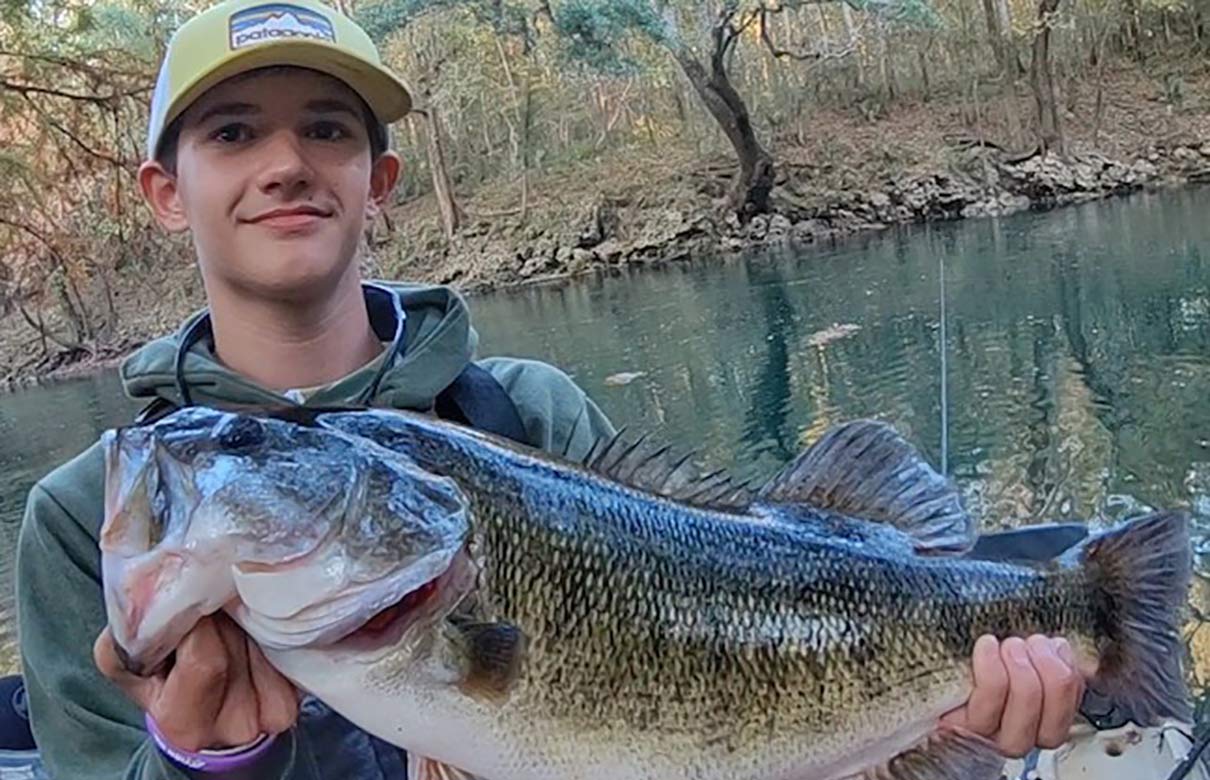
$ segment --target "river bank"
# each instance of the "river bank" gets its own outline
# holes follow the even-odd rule
[[[454,285],[471,292],[554,281],[631,265],[656,265],[707,256],[731,256],[777,245],[805,249],[867,232],[916,223],[1009,215],[1031,209],[1048,209],[1110,197],[1210,181],[1210,136],[1185,141],[1170,149],[1149,150],[1146,155],[1120,161],[1097,153],[998,161],[997,150],[970,148],[969,163],[982,167],[979,178],[947,170],[893,178],[880,186],[819,192],[808,177],[796,176],[792,165],[786,165],[773,195],[774,209],[745,221],[712,207],[686,207],[685,201],[654,205],[646,196],[601,195],[556,227],[529,226],[502,237],[488,224],[473,225],[443,247],[433,242],[386,265],[387,275]],[[721,175],[718,182],[704,181],[702,187],[721,191],[726,181]],[[719,159],[716,170],[725,168]]]
[[[891,107],[875,122],[847,112],[820,113],[813,118],[811,135],[783,132],[769,144],[778,162],[770,213],[743,222],[719,207],[735,166],[729,154],[635,147],[531,182],[527,220],[475,219],[476,214],[498,214],[517,210],[521,191],[516,182],[482,190],[462,201],[469,215],[466,227],[450,242],[441,234],[435,204],[427,200],[408,204],[397,211],[401,226],[377,265],[386,276],[453,284],[472,291],[554,280],[624,266],[675,262],[702,256],[728,256],[778,244],[804,248],[898,225],[943,220],[1002,216],[1029,209],[1045,209],[1138,192],[1210,181],[1210,73],[1184,74],[1188,85],[1178,105],[1166,97],[1163,81],[1129,69],[1107,75],[1102,98],[1085,88],[1070,99],[1066,123],[1068,155],[1031,155],[1032,137],[1013,122],[1031,116],[1032,98],[1024,89],[1002,93],[999,106],[972,124],[969,105],[957,97]]]
[[[1012,129],[984,115],[973,132],[968,107],[958,98],[891,107],[877,119],[840,111],[814,116],[811,134],[777,133],[768,143],[778,162],[770,212],[743,221],[719,207],[734,167],[725,150],[705,150],[665,143],[606,151],[587,161],[530,176],[522,212],[522,187],[518,180],[502,181],[459,197],[467,216],[458,234],[448,241],[441,231],[435,204],[429,196],[398,205],[375,228],[366,264],[370,275],[453,285],[467,293],[558,281],[621,268],[738,255],[774,245],[810,250],[857,234],[920,222],[992,217],[1156,189],[1210,182],[1210,76],[1191,81],[1179,106],[1166,99],[1162,81],[1127,70],[1110,76],[1095,123],[1080,120],[1095,113],[1075,99],[1067,119],[1068,155],[1033,155],[1018,129],[1015,149]],[[186,242],[169,243],[166,256],[139,265],[156,271],[118,276],[113,292],[118,325],[88,351],[48,347],[34,328],[13,314],[0,321],[0,389],[74,376],[114,365],[123,354],[170,328],[203,303],[203,291]],[[1003,117],[1029,116],[1029,94],[1018,91],[1001,97],[1017,106]]]

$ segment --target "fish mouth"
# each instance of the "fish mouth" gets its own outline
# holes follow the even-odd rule
[[[418,626],[434,624],[455,610],[475,586],[478,571],[468,551],[464,548],[455,555],[450,564],[441,574],[403,595],[399,600],[370,616],[347,633],[331,642],[316,646],[317,649],[360,655],[380,653],[396,646]]]

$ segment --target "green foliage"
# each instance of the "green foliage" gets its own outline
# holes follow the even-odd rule
[[[553,9],[555,27],[566,43],[566,52],[573,61],[581,62],[600,72],[612,75],[632,74],[640,70],[638,62],[621,48],[620,44],[631,35],[637,33],[658,44],[665,45],[671,43],[671,32],[662,16],[649,0],[566,0]]]
[[[363,5],[356,10],[354,18],[379,45],[392,35],[404,29],[414,22],[417,18],[426,14],[467,4],[467,0],[380,0],[382,1]]]
[[[29,10],[29,3],[25,0],[0,0],[0,22],[13,27],[21,26],[28,22],[30,17]]]
[[[847,0],[848,4],[856,10],[864,12],[883,20],[910,27],[940,29],[944,24],[944,20],[930,0]]]
[[[80,30],[76,44],[81,51],[98,50],[121,50],[133,56],[146,61],[150,66],[158,53],[159,44],[165,33],[164,25],[157,24],[157,19],[127,6],[110,3],[99,3],[90,9],[88,26]]]
[[[432,13],[457,9],[468,11],[479,22],[487,25],[499,35],[523,37],[527,42],[532,41],[532,32],[526,10],[518,5],[500,0],[381,0],[361,7],[355,13],[355,19],[375,41],[381,44],[397,33],[405,29],[419,18]]]

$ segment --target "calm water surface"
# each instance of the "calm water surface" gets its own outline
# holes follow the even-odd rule
[[[813,251],[665,269],[474,299],[482,353],[539,357],[566,368],[618,424],[654,432],[746,477],[766,477],[831,424],[860,416],[875,416],[893,423],[937,464],[940,460],[940,348],[948,358],[948,467],[987,528],[1065,517],[1109,522],[1154,506],[1191,508],[1202,529],[1210,530],[1210,189],[1134,198],[1006,219],[904,229]],[[26,492],[38,476],[90,444],[106,426],[128,420],[135,407],[122,399],[112,374],[0,397],[0,667],[14,668],[10,557]],[[1200,630],[1196,612],[1188,628],[1196,683],[1210,679],[1210,629]],[[947,343],[939,343],[939,264],[946,265]],[[1199,534],[1199,567],[1210,575],[1210,561],[1201,558],[1206,536]],[[1210,606],[1198,581],[1193,607]]]

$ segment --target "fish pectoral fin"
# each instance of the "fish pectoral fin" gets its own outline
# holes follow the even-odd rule
[[[408,774],[408,780],[479,780],[477,777],[447,764],[427,758],[408,754],[407,758]]]
[[[990,741],[966,731],[950,727],[945,727],[930,736],[924,744],[895,756],[885,764],[868,770],[860,776],[861,780],[1000,780],[1005,760]]]
[[[887,424],[872,420],[858,420],[833,427],[773,478],[758,493],[757,500],[767,504],[808,505],[865,520],[885,523],[911,536],[919,552],[951,554],[965,552],[973,545],[977,529],[975,521],[967,514],[953,485],[926,462],[917,450]]]
[[[527,644],[525,634],[517,627],[508,623],[494,622],[451,621],[450,639],[461,657],[463,674],[459,687],[465,694],[499,703],[506,699],[521,672]]]

